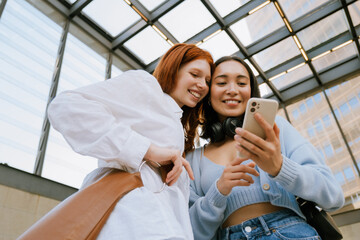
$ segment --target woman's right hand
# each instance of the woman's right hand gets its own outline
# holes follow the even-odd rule
[[[245,164],[241,164],[245,161],[249,159],[243,158],[237,157],[226,166],[221,176],[217,182],[217,187],[220,193],[226,196],[231,192],[233,187],[238,186],[248,186],[255,182],[249,174],[251,174],[255,176],[259,176],[259,173],[255,169],[256,163],[252,162]]]
[[[160,147],[153,144],[151,144],[147,152],[144,157],[144,160],[151,160],[149,161],[157,162],[161,165],[167,165],[172,163],[173,165],[172,169],[169,172],[166,177],[166,183],[170,186],[176,182],[180,176],[182,171],[182,167],[184,166],[189,175],[190,179],[194,180],[194,177],[193,172],[189,163],[186,159],[181,156],[181,152],[179,150],[168,148]]]

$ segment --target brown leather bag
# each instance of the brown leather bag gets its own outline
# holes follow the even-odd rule
[[[139,172],[135,173],[130,173],[119,170],[113,170],[99,180],[85,188],[75,193],[60,203],[26,231],[17,240],[82,240],[84,239],[89,240],[96,239],[107,219],[120,198],[133,189],[143,186],[142,180]]]

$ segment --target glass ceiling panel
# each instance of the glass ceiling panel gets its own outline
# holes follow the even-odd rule
[[[255,60],[264,71],[266,71],[274,67],[275,66],[284,62],[299,54],[300,54],[300,52],[292,38],[293,37],[289,37],[268,48],[254,55],[253,57]]]
[[[205,49],[211,53],[213,57],[214,61],[215,61],[221,57],[233,54],[239,50],[235,43],[232,41],[225,31],[222,31],[222,32],[216,35],[200,45],[198,46],[201,48]]]
[[[157,7],[161,5],[161,4],[165,2],[165,0],[139,0],[139,1],[147,10],[151,12],[152,11]]]
[[[305,79],[312,75],[312,71],[311,70],[307,64],[305,64],[300,67],[296,68],[296,69],[278,77],[279,78],[276,78],[271,81],[277,89],[281,90],[294,84],[298,82],[300,82],[300,80]]]
[[[263,83],[259,85],[260,93],[261,97],[265,97],[269,96],[272,92],[272,91],[266,83]]]
[[[270,3],[258,11],[239,21],[232,25],[230,28],[245,46],[247,46],[265,36],[271,33],[285,25],[277,11],[274,5]]]
[[[209,12],[206,8],[200,1],[196,0],[189,0],[182,3],[174,9],[159,19],[159,22],[180,42],[184,42],[199,32],[211,25],[216,21]]]
[[[71,3],[72,4],[76,2],[78,0],[66,0],[66,1]]]
[[[127,4],[123,1],[115,0],[94,0],[84,8],[82,12],[83,12],[92,19],[100,26],[114,37],[139,20],[140,16]]]
[[[320,0],[279,0],[280,5],[285,13],[286,16],[290,22],[298,18],[319,7],[330,1]]]
[[[356,55],[357,54],[356,49],[354,43],[350,43],[352,44],[346,45],[346,46],[336,50],[313,61],[312,61],[314,68],[315,66],[316,71],[321,71],[324,69],[334,65],[348,58]]]
[[[249,65],[255,76],[258,76],[259,74],[257,70],[255,68],[250,62],[248,59],[245,59],[245,62]]]
[[[360,1],[358,1],[354,3],[350,5],[349,4],[348,10],[349,8],[350,15],[354,26],[356,26],[360,24]]]
[[[227,1],[219,0],[210,0],[210,2],[215,8],[219,14],[223,17],[227,15],[240,7],[246,3],[250,1],[251,0],[225,0]]]
[[[297,35],[305,50],[310,49],[336,36],[337,35],[342,33],[348,30],[347,23],[345,16],[342,10],[341,10],[318,22],[306,28],[298,33]]]
[[[170,45],[151,27],[149,26],[142,31],[126,42],[124,44],[125,48],[126,47],[134,53],[146,64],[148,64],[155,60],[166,52],[170,47]]]

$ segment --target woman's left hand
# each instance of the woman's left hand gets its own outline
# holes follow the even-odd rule
[[[255,119],[264,130],[266,135],[266,139],[263,139],[250,132],[240,128],[236,128],[236,134],[234,137],[235,141],[240,144],[236,145],[237,150],[243,155],[251,159],[263,170],[273,176],[277,176],[281,168],[283,162],[279,137],[280,131],[275,122],[273,127],[268,123],[265,120],[258,112],[254,116]]]

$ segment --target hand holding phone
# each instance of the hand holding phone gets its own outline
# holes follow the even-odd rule
[[[266,135],[264,130],[258,123],[255,119],[254,116],[255,113],[260,113],[263,118],[272,126],[274,125],[275,119],[276,114],[278,109],[278,102],[274,100],[270,99],[254,98],[250,98],[247,104],[242,128],[260,137],[260,138],[265,139]],[[241,157],[245,157],[239,153],[238,155]]]

